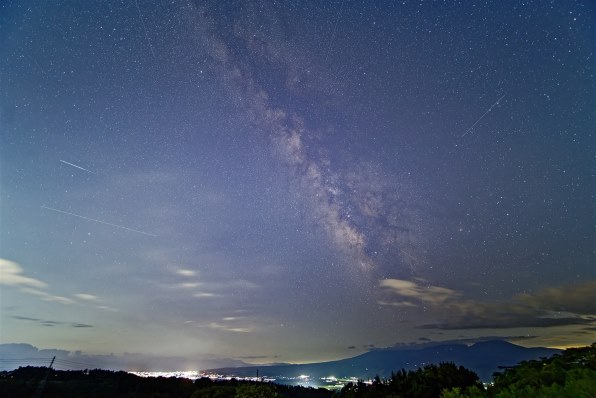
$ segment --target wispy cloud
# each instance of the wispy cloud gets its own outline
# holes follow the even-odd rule
[[[192,289],[196,288],[200,286],[200,284],[196,282],[184,282],[186,283],[181,283],[177,285],[179,287],[185,289]]]
[[[197,272],[193,270],[187,269],[178,269],[177,271],[176,269],[176,274],[187,277],[193,277],[197,275]]]
[[[234,333],[250,333],[254,331],[254,327],[251,326],[249,321],[243,316],[227,316],[207,322],[197,322],[190,320],[184,322],[188,324],[193,324],[197,327]]]
[[[225,324],[215,322],[211,322],[205,325],[199,325],[199,327],[205,327],[211,329],[219,330],[236,333],[249,333],[252,331],[250,328],[244,327],[232,326]]]
[[[74,294],[74,298],[75,297],[82,300],[89,301],[95,301],[99,300],[99,297],[91,294],[83,293],[77,293],[79,294]]]
[[[419,337],[415,342],[397,342],[390,348],[399,348],[429,346],[449,344],[466,344],[466,345],[489,341],[500,340],[504,340],[512,342],[519,342],[536,339],[537,335],[485,335],[487,336],[469,337],[462,337],[455,339],[450,339],[436,340],[425,337]]]
[[[30,288],[22,288],[21,291],[34,295],[39,296],[42,300],[50,302],[55,302],[63,304],[73,304],[75,301],[69,298],[63,296],[53,295],[41,290]]]
[[[540,311],[531,312],[531,311],[522,310],[518,307],[513,308],[514,312],[503,313],[499,307],[489,307],[486,313],[481,316],[466,314],[457,314],[454,319],[436,323],[426,324],[419,326],[420,329],[464,330],[465,329],[502,329],[525,328],[541,328],[563,326],[592,324],[596,319],[587,319],[582,317],[574,316],[555,317],[551,315],[547,315]],[[493,314],[496,318],[489,318]]]
[[[70,325],[73,327],[76,328],[89,328],[93,327],[92,325],[80,323],[75,323]]]
[[[393,298],[379,301],[379,305],[402,307],[426,306],[444,320],[440,322],[418,326],[424,329],[498,329],[529,327],[547,327],[571,325],[589,325],[596,321],[596,280],[570,286],[546,288],[535,293],[519,295],[506,302],[485,302],[462,298],[462,293],[449,289],[405,280],[387,279],[380,282],[380,286]]]
[[[197,292],[193,294],[193,297],[200,298],[211,298],[219,296],[218,294],[207,292]]]
[[[100,306],[96,306],[96,308],[107,311],[116,312],[118,312],[119,311],[115,308],[108,306],[102,305],[98,305]]]
[[[402,307],[417,307],[417,305],[412,302],[408,301],[391,301],[379,300],[377,304],[385,306]]]
[[[41,326],[47,327],[62,326],[66,326],[76,328],[90,328],[94,326],[92,325],[75,322],[67,322],[51,320],[46,320],[37,318],[21,316],[16,315],[11,317],[14,319],[32,322],[36,323]]]
[[[396,279],[385,279],[380,282],[381,287],[400,297],[434,305],[439,305],[458,298],[462,294],[453,290],[441,287],[429,285],[425,285],[411,281]],[[410,301],[387,302],[388,305],[401,306],[410,306],[415,305]]]
[[[12,286],[17,288],[21,291],[38,297],[43,301],[52,302],[68,305],[84,302],[98,302],[102,300],[96,295],[86,293],[81,293],[73,294],[71,298],[60,295],[53,294],[47,291],[49,286],[48,284],[40,280],[26,276],[23,267],[18,263],[6,259],[0,258],[0,285]],[[55,324],[46,322],[45,326],[52,326]]]
[[[225,317],[221,319],[224,321],[234,321],[240,319],[240,317]]]
[[[12,316],[12,318],[20,320],[34,321],[35,322],[40,321],[40,319],[38,318],[27,317],[23,316],[19,316],[15,315],[16,316]]]
[[[533,294],[523,294],[517,297],[520,302],[533,308],[547,308],[552,311],[574,313],[588,315],[596,315],[596,280],[568,286],[546,288]]]
[[[47,287],[46,283],[39,280],[24,275],[24,269],[17,263],[6,259],[0,258],[0,284],[25,288],[43,289]]]
[[[243,360],[255,360],[270,359],[271,357],[263,355],[250,355],[246,356],[240,356],[239,358]]]
[[[241,290],[245,291],[259,289],[259,285],[251,281],[243,279],[236,279],[238,280],[220,281],[212,281],[201,283],[184,283],[177,285],[178,287],[191,290],[192,289],[201,288],[201,290],[195,291],[191,296],[198,298],[207,298],[224,297],[229,295],[234,292]],[[203,287],[209,290],[202,290]]]

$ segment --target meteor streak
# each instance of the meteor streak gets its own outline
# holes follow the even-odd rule
[[[96,174],[94,172],[77,165],[74,164],[60,159],[60,162],[85,171],[92,174]]]
[[[148,233],[138,230],[119,225],[99,220],[87,217],[73,213],[53,208],[45,206],[41,206],[42,209],[50,210],[56,212],[65,214],[83,219],[90,221],[99,223],[126,230],[130,231],[153,237],[158,236],[153,234]]]
[[[462,138],[473,130],[476,125],[497,105],[498,105],[501,100],[506,96],[504,95],[503,95],[478,119],[477,120],[473,125],[466,130],[464,134],[462,134],[460,138]]]

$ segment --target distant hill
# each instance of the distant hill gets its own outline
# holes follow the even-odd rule
[[[82,369],[80,368],[119,370],[125,369],[129,371],[156,371],[221,367],[248,366],[251,364],[235,359],[219,358],[189,358],[178,356],[159,356],[148,354],[125,353],[117,355],[99,355],[87,354],[77,351],[70,351],[59,349],[40,349],[29,344],[19,343],[0,344],[0,371],[16,369],[20,366],[47,366],[50,362],[52,357],[56,357],[55,367],[59,369]]]
[[[527,348],[500,340],[493,340],[474,344],[470,346],[463,344],[452,344],[424,346],[418,349],[412,348],[395,348],[374,350],[352,358],[336,361],[295,365],[267,366],[257,366],[211,369],[207,372],[243,377],[255,376],[258,368],[260,376],[277,377],[296,377],[300,375],[308,375],[313,379],[332,376],[339,377],[355,377],[365,379],[372,378],[377,375],[381,377],[389,377],[393,371],[403,369],[410,370],[427,364],[443,362],[454,362],[476,372],[482,381],[490,381],[494,372],[498,371],[500,366],[512,366],[522,361],[549,357],[561,351],[557,349],[543,348]]]

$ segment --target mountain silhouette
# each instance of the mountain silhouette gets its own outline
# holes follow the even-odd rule
[[[332,376],[339,377],[354,377],[362,379],[370,379],[377,375],[381,377],[390,377],[392,372],[402,369],[410,370],[429,364],[437,364],[441,362],[452,362],[465,367],[476,372],[482,381],[490,381],[494,372],[499,371],[500,367],[512,366],[522,361],[549,357],[561,351],[557,349],[545,348],[528,348],[520,346],[501,340],[494,340],[476,343],[470,346],[462,344],[423,345],[419,348],[411,347],[404,347],[381,349],[374,350],[355,357],[335,361],[305,364],[273,366],[257,366],[211,369],[206,372],[243,377],[255,376],[258,368],[260,376],[277,377],[296,377],[300,375],[307,375],[313,379]]]

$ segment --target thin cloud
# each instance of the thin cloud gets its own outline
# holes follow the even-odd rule
[[[532,335],[526,335],[522,336],[518,335],[487,335],[489,336],[469,337],[462,337],[455,339],[434,340],[429,338],[423,337],[418,338],[416,341],[410,342],[398,342],[388,348],[399,349],[415,347],[424,347],[449,344],[464,344],[469,345],[477,343],[498,340],[504,340],[512,342],[517,342],[535,339],[538,336]]]
[[[118,312],[119,311],[115,308],[108,306],[102,305],[98,305],[100,306],[96,306],[96,308],[103,310],[114,312]]]
[[[269,356],[259,355],[252,355],[250,356],[240,356],[239,359],[246,360],[256,360],[267,359],[271,358]]]
[[[25,288],[29,288],[42,289],[47,287],[46,283],[34,278],[23,275],[24,269],[17,263],[6,259],[0,258],[0,284]]]
[[[193,294],[193,297],[200,298],[211,298],[221,296],[219,295],[214,293],[206,292],[198,292]]]
[[[14,319],[36,323],[41,326],[47,327],[62,326],[69,326],[75,328],[90,328],[94,325],[84,324],[85,323],[71,322],[73,323],[51,320],[46,320],[37,318],[22,316],[15,315],[11,317]]]
[[[43,290],[47,288],[48,284],[37,279],[25,276],[23,267],[17,263],[6,259],[0,258],[0,284],[16,287],[20,289],[23,292],[38,296],[44,301],[53,302],[57,302],[63,304],[72,304],[75,302],[71,299],[66,297],[51,294]]]
[[[514,297],[511,301],[502,303],[487,303],[471,301],[467,301],[452,303],[445,308],[450,315],[449,319],[443,322],[432,325],[424,325],[423,328],[451,329],[504,328],[527,327],[548,327],[572,325],[588,325],[596,321],[596,302],[595,297],[596,281],[589,281],[583,283],[560,287],[551,287],[543,289],[533,294],[525,294]]]
[[[417,305],[411,302],[407,301],[390,301],[380,300],[379,299],[378,304],[384,306],[403,307],[417,307]]]
[[[193,277],[197,275],[197,272],[193,270],[187,269],[178,269],[177,271],[176,269],[176,274],[187,277]]]
[[[21,320],[33,321],[36,322],[41,320],[38,318],[34,318],[22,316],[18,316],[16,315],[11,317],[14,319]]]
[[[392,279],[385,279],[380,282],[380,287],[388,290],[392,293],[407,299],[411,299],[430,304],[437,305],[456,299],[462,294],[453,290],[441,287],[429,285],[422,285],[408,280]],[[391,302],[389,305],[404,306],[411,306],[411,301]]]
[[[211,329],[237,333],[249,333],[253,331],[249,328],[245,327],[235,327],[228,325],[215,322],[211,322],[206,325],[200,326],[198,327],[205,327]]]
[[[390,295],[391,299],[378,301],[379,305],[399,307],[426,306],[444,319],[439,322],[421,325],[417,328],[426,329],[453,330],[464,329],[503,329],[529,327],[541,328],[574,325],[591,325],[596,319],[596,281],[590,281],[579,284],[561,287],[549,287],[532,294],[519,295],[506,302],[494,303],[463,299],[461,293],[447,288],[423,284],[422,281],[413,281],[393,279],[385,279],[380,282],[381,289]],[[392,299],[396,295],[400,300]]]
[[[179,287],[185,289],[192,289],[196,288],[201,285],[200,284],[195,282],[186,282],[188,283],[183,283],[176,285]]]
[[[22,291],[34,295],[39,296],[42,300],[50,302],[55,302],[63,304],[67,304],[69,305],[75,302],[71,299],[66,297],[55,295],[53,295],[41,290],[29,288],[23,288]]]
[[[502,329],[531,327],[536,328],[541,328],[561,326],[580,325],[590,324],[593,320],[576,317],[563,317],[559,318],[547,317],[541,317],[540,313],[528,314],[526,313],[520,314],[511,313],[506,316],[502,316],[498,319],[491,319],[484,317],[464,317],[460,316],[456,319],[440,323],[420,325],[419,329],[465,330],[463,329]]]
[[[592,315],[596,314],[596,280],[579,284],[558,288],[546,288],[534,294],[523,294],[518,297],[519,301],[534,308],[547,308],[552,311],[565,312],[588,315]]]
[[[234,316],[228,316],[220,319],[220,321],[214,321],[206,323],[198,324],[197,327],[223,331],[237,333],[249,333],[253,331],[251,327],[244,325],[240,323],[246,318],[242,316],[238,317]]]
[[[239,290],[251,290],[260,289],[259,285],[251,281],[243,279],[215,282],[209,282],[208,287],[210,291],[205,291],[203,290],[195,292],[192,296],[196,298],[205,298],[224,297],[230,292],[236,292]],[[187,284],[183,284],[183,287],[188,288],[196,288],[207,284],[197,284],[189,283]]]
[[[70,325],[74,328],[89,328],[93,327],[92,325],[80,323],[74,323]]]
[[[74,298],[75,297],[82,300],[89,301],[95,301],[99,300],[99,297],[91,294],[81,293],[77,293],[79,294],[74,294]]]

